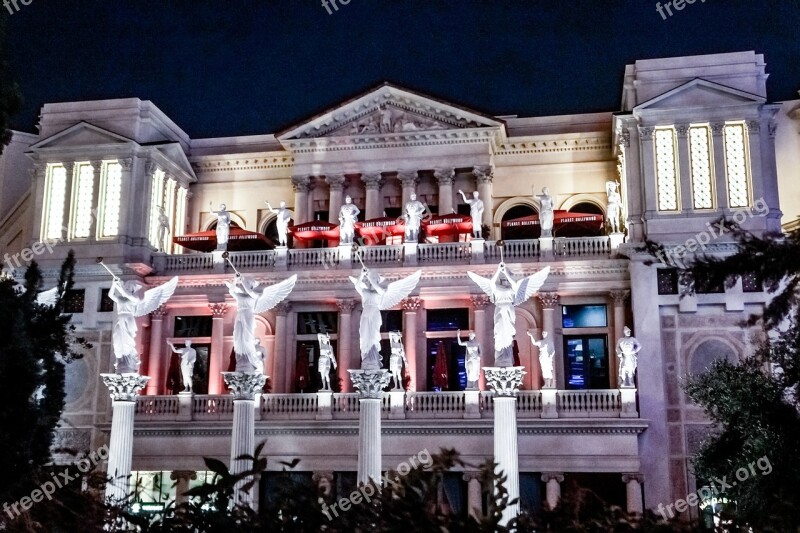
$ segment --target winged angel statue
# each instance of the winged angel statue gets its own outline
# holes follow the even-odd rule
[[[507,367],[514,366],[512,346],[515,332],[515,307],[528,300],[543,284],[551,270],[547,267],[532,275],[516,282],[510,274],[502,261],[492,278],[485,278],[472,272],[468,272],[469,277],[489,296],[495,305],[494,318],[495,367]]]
[[[264,373],[264,364],[261,351],[257,347],[255,315],[270,310],[287,297],[293,289],[297,279],[296,274],[281,282],[261,289],[257,281],[237,273],[233,281],[225,283],[237,304],[237,313],[234,325],[233,338],[237,372],[249,372]]]
[[[382,366],[382,358],[380,353],[381,331],[382,320],[380,311],[389,309],[397,304],[411,293],[419,282],[421,275],[421,270],[407,277],[387,284],[382,277],[366,268],[364,268],[358,279],[352,276],[350,278],[362,300],[362,310],[359,332],[360,336],[361,370],[379,370]]]

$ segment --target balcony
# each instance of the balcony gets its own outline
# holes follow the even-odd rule
[[[545,390],[519,391],[517,398],[517,415],[521,419],[637,418],[635,389],[610,389],[606,390]],[[384,393],[382,401],[382,417],[391,420],[428,420],[491,419],[493,415],[493,393],[474,391],[442,392],[398,392]],[[256,410],[256,419],[264,421],[277,420],[356,420],[359,416],[359,393],[312,393],[308,394],[262,394]],[[231,421],[233,416],[233,397],[228,395],[173,395],[169,396],[141,396],[136,403],[136,421],[147,422]]]
[[[452,264],[481,264],[500,261],[501,248],[496,241],[475,240],[470,242],[373,246],[363,246],[358,248],[365,265],[378,267],[401,266],[418,266]],[[350,269],[359,264],[350,246],[346,245],[332,248],[276,250],[237,252],[229,253],[230,261],[239,270],[279,271],[293,269]],[[583,259],[610,258],[615,256],[621,242],[609,236],[516,240],[505,241],[503,252],[504,259],[516,262],[532,262]],[[159,273],[171,273],[181,271],[225,272],[225,264],[219,252],[176,255],[153,254],[152,261],[154,270]]]

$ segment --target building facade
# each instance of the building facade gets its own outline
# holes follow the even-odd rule
[[[224,284],[235,275],[218,254],[193,252],[171,241],[159,243],[159,207],[168,216],[170,237],[212,230],[217,220],[210,209],[225,203],[236,226],[264,236],[265,250],[230,252],[235,268],[270,285],[296,272],[299,281],[287,301],[257,317],[257,335],[267,352],[268,388],[257,403],[256,439],[264,441],[270,471],[281,471],[280,462],[300,458],[294,476],[347,492],[354,482],[358,447],[358,402],[346,370],[359,367],[359,298],[348,278],[361,268],[351,249],[296,239],[289,250],[275,249],[275,215],[265,203],[287,202],[295,225],[313,221],[337,223],[340,208],[348,195],[366,221],[397,217],[413,193],[436,215],[470,212],[459,191],[477,192],[484,201],[484,241],[469,236],[431,237],[410,247],[390,239],[358,247],[364,263],[391,281],[421,268],[423,277],[415,292],[383,317],[388,358],[388,331],[401,331],[406,351],[405,393],[385,395],[383,402],[383,469],[392,468],[425,450],[453,447],[475,466],[492,456],[492,395],[485,390],[473,397],[465,394],[464,353],[455,338],[473,331],[481,343],[484,365],[492,363],[492,304],[467,278],[467,270],[491,277],[502,257],[515,275],[529,275],[548,265],[552,272],[537,296],[516,309],[516,339],[519,361],[528,370],[518,400],[520,486],[523,506],[534,509],[575,483],[594,488],[610,501],[636,510],[636,493],[648,508],[675,501],[703,484],[692,476],[689,460],[709,426],[701,410],[689,402],[680,387],[681,376],[701,372],[717,357],[736,361],[750,354],[754,341],[738,322],[762,307],[765,297],[757,280],[743,279],[731,288],[698,285],[697,295],[682,298],[674,264],[700,250],[721,255],[735,249],[715,222],[724,215],[757,234],[780,230],[782,192],[787,227],[797,214],[798,102],[768,103],[764,56],[744,52],[639,61],[625,67],[621,111],[548,117],[491,116],[387,83],[276,134],[194,140],[150,102],[131,99],[45,104],[36,135],[17,132],[0,160],[0,240],[6,270],[17,272],[35,257],[53,284],[60,263],[71,248],[79,260],[70,304],[74,323],[94,348],[67,368],[67,404],[58,445],[93,450],[109,439],[111,403],[98,374],[113,371],[111,277],[94,260],[100,255],[117,275],[153,287],[178,274],[180,286],[168,303],[139,321],[143,373],[151,378],[136,407],[133,467],[138,477],[170,494],[204,478],[202,457],[229,458],[233,407],[220,373],[231,368],[235,306]],[[547,186],[559,213],[607,214],[607,182],[619,184],[625,239],[570,223],[557,225],[552,249],[543,249],[536,228],[514,228],[506,222],[539,213],[536,195]],[[642,345],[633,398],[619,389],[616,346],[627,324]],[[446,479],[443,501],[458,513],[480,505],[479,480],[468,470]],[[332,393],[318,393],[316,334],[329,332],[338,362]],[[545,332],[554,340],[557,393],[544,393],[537,351],[528,338]],[[194,395],[182,395],[175,345],[189,339],[198,351]],[[640,250],[647,239],[665,245],[663,261]],[[268,498],[276,478],[266,475],[260,497]],[[434,376],[437,358],[444,357],[447,379]]]

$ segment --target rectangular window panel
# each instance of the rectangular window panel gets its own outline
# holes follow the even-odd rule
[[[64,312],[72,314],[83,313],[85,300],[85,289],[71,289],[65,294],[64,301]]]
[[[49,239],[60,239],[62,236],[62,231],[67,179],[65,166],[59,165],[52,165],[47,169],[49,170],[47,180],[46,195],[45,221],[43,225],[44,231],[44,238]]]
[[[469,309],[465,308],[458,308],[454,309],[431,309],[427,310],[427,331],[455,331],[459,329],[464,330],[469,330]]]
[[[91,232],[94,180],[94,169],[91,164],[85,163],[79,165],[75,182],[73,186],[74,190],[72,208],[72,218],[73,222],[72,235],[75,238],[88,238]]]
[[[678,273],[677,269],[671,268],[663,268],[657,270],[657,286],[659,295],[671,295],[678,294]]]
[[[609,388],[610,382],[607,342],[607,335],[589,335],[585,336],[564,336],[564,363],[566,387],[568,390],[603,389]]]
[[[694,209],[709,209],[713,208],[713,194],[710,153],[710,139],[708,126],[694,126],[689,129],[690,154],[691,162],[691,176],[693,203]]]
[[[176,316],[174,323],[174,337],[178,337],[182,338],[189,337],[211,337],[212,331],[213,320],[211,316],[195,315],[187,316]]]
[[[117,162],[112,162],[104,165],[103,174],[103,183],[101,213],[103,217],[100,237],[110,237],[117,236],[119,231],[120,210],[121,204],[122,174],[122,166]]]
[[[597,305],[562,305],[562,328],[568,328],[607,327],[606,306],[599,304]]]
[[[303,312],[297,313],[297,334],[301,335],[308,334],[328,333],[333,334],[337,332],[338,328],[338,313],[334,312],[323,311],[319,312]]]
[[[149,239],[152,246],[156,248],[161,247],[158,241],[160,208],[163,208],[164,186],[164,172],[160,170],[156,170],[153,174],[151,182],[150,222],[150,234]]]
[[[113,312],[114,308],[114,303],[112,299],[108,296],[110,289],[103,288],[105,289],[101,289],[100,300],[99,299],[98,310],[100,312]]]
[[[733,208],[749,206],[749,190],[746,145],[746,132],[743,124],[738,123],[734,124],[726,124],[724,128],[724,138],[726,161],[726,173],[727,177],[729,206]]]
[[[675,144],[675,132],[673,128],[657,128],[655,132],[656,170],[658,198],[658,210],[663,211],[678,211],[678,194],[677,189],[678,177]]]

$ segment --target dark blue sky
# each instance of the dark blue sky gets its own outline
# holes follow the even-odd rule
[[[36,0],[8,17],[9,52],[12,69],[26,100],[24,109],[13,121],[14,128],[33,132],[39,109],[45,102],[138,96],[153,101],[193,138],[274,132],[386,79],[493,114],[538,115],[618,110],[624,65],[637,59],[747,50],[766,54],[770,100],[796,98],[800,83],[800,0],[698,0],[664,20],[651,0],[395,0],[352,0],[330,15],[318,0],[170,0]]]

